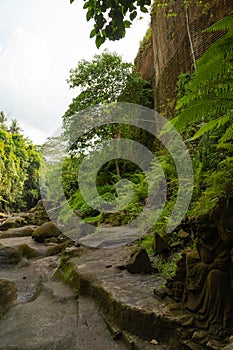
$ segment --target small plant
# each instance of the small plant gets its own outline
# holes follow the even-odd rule
[[[143,238],[141,242],[141,246],[145,248],[146,248],[147,252],[149,255],[154,253],[153,247],[154,241],[154,235],[151,233],[147,234],[143,237]]]
[[[163,259],[164,258],[159,258],[157,262],[157,266],[160,272],[165,279],[173,277],[175,275],[176,267],[176,261],[181,258],[181,253],[177,253],[173,255],[167,260]]]

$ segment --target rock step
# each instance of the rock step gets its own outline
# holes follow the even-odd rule
[[[153,289],[160,284],[155,274],[144,275],[136,274],[132,275],[125,270],[118,269],[117,266],[122,266],[125,260],[129,255],[129,247],[125,248],[121,247],[119,252],[119,248],[103,249],[90,249],[84,248],[84,251],[76,249],[76,258],[73,250],[71,258],[64,256],[59,267],[58,274],[62,280],[69,284],[79,295],[87,295],[95,299],[105,315],[114,321],[116,329],[123,334],[128,334],[134,344],[131,348],[137,350],[148,350],[153,348],[175,350],[190,349],[177,334],[175,330],[180,328],[180,320],[184,316],[183,310],[179,310],[176,303],[169,300],[159,300],[153,296]],[[140,338],[148,341],[143,344],[138,341],[138,348],[135,340]],[[153,345],[149,343],[154,339],[158,341],[158,345]],[[122,254],[120,261],[119,254]]]
[[[128,349],[133,350],[155,350],[155,345],[156,345],[156,350],[167,350],[167,345],[159,345],[155,343],[156,344],[153,344],[137,336],[130,333],[125,330],[122,330],[115,325],[114,321],[107,316],[103,314],[103,318],[109,329],[112,335],[113,339],[118,339],[122,338]]]

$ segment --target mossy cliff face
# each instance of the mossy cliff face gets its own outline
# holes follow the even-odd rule
[[[193,70],[193,57],[190,42],[190,38],[192,43],[195,58],[198,59],[203,53],[214,41],[218,39],[221,33],[203,33],[203,30],[215,22],[228,15],[233,9],[233,4],[232,0],[216,1],[218,0],[208,0],[200,2],[194,1],[188,8],[187,13],[183,5],[183,0],[178,0],[170,7],[158,7],[154,4],[151,16],[151,34],[149,29],[142,43],[135,61],[136,70],[141,73],[142,78],[150,81],[154,89],[155,97],[155,109],[160,112],[164,110],[164,105],[172,104],[176,95],[176,87],[177,79],[180,73]]]

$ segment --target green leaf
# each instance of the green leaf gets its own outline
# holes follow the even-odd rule
[[[127,20],[123,22],[125,28],[130,28],[132,23],[129,21]]]
[[[96,47],[99,48],[105,41],[105,37],[98,35],[96,38],[95,44],[96,42]]]
[[[94,10],[92,9],[93,8],[89,9],[86,15],[86,20],[88,21],[92,18],[94,14]]]
[[[212,131],[214,129],[219,128],[225,124],[228,123],[231,117],[231,115],[226,115],[226,116],[215,119],[208,122],[203,125],[195,134],[192,139],[193,140],[194,140],[202,136],[208,132]]]
[[[87,9],[90,5],[89,6],[89,1],[86,1],[83,6],[83,9]],[[73,1],[74,1],[75,0],[73,0]]]
[[[228,16],[226,17],[225,17],[216,23],[215,23],[211,26],[204,30],[204,32],[221,31],[229,30],[233,30],[233,16]]]
[[[140,7],[141,12],[146,13],[148,12],[148,10],[145,6],[141,6],[143,7]]]
[[[96,29],[95,28],[91,31],[90,35],[90,38],[93,38],[96,34]]]
[[[137,11],[133,11],[130,15],[130,20],[133,21],[136,17],[137,15]]]

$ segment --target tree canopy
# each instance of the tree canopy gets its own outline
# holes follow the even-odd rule
[[[63,117],[63,127],[67,132],[72,133],[72,123],[76,121],[77,116],[75,114],[86,109],[107,103],[116,102],[118,101],[123,102],[136,103],[153,109],[153,93],[148,82],[140,78],[139,73],[135,72],[132,64],[123,61],[122,58],[115,53],[111,53],[106,50],[102,54],[94,56],[91,61],[81,60],[75,69],[71,69],[68,81],[71,89],[77,87],[81,90],[76,99],[75,97]],[[92,136],[97,135],[100,139],[104,136],[106,138],[110,135],[118,133],[114,127],[104,126],[94,131]],[[93,140],[90,134],[86,136],[83,136],[79,143],[79,147],[85,148],[89,144],[87,140]],[[79,126],[81,126],[81,114],[79,113]],[[74,147],[77,147],[77,143]]]

